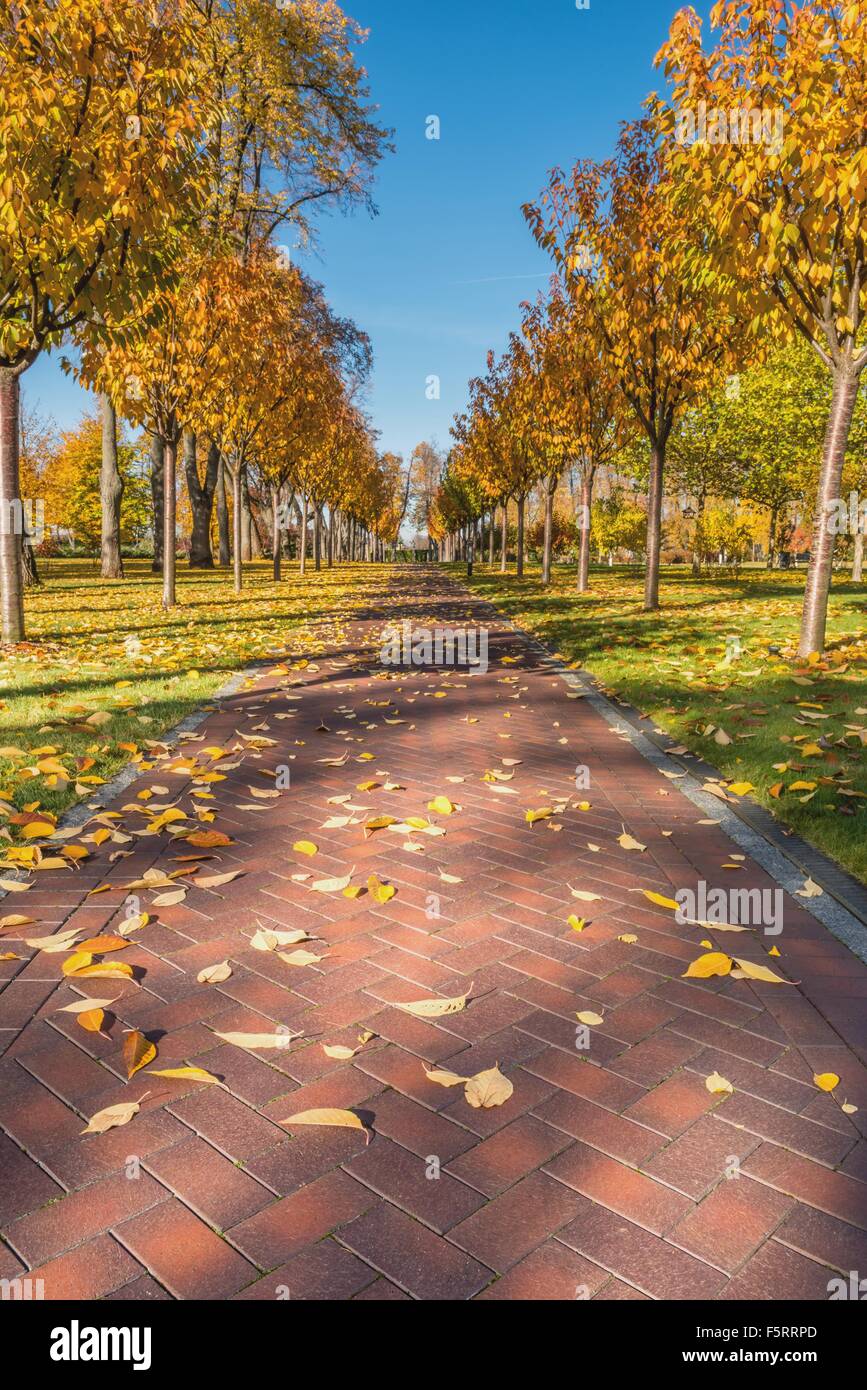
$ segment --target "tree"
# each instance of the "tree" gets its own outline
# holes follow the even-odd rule
[[[102,434],[100,470],[101,528],[101,574],[103,578],[122,578],[124,573],[121,549],[120,526],[121,506],[124,488],[124,480],[119,467],[116,411],[109,395],[103,394],[100,399]]]
[[[543,584],[550,581],[551,546],[554,496],[564,465],[571,461],[580,476],[580,496],[578,512],[579,544],[577,591],[585,593],[589,586],[589,574],[593,488],[598,469],[610,462],[629,440],[633,429],[616,376],[610,370],[604,353],[600,352],[594,329],[594,314],[588,314],[585,302],[570,302],[557,280],[553,281],[547,303],[541,302],[525,314],[524,333],[535,346],[544,381],[544,402],[541,407],[542,418],[547,421],[555,461],[545,487],[546,540],[543,546]]]
[[[0,500],[8,507],[19,501],[19,379],[43,349],[59,343],[65,333],[110,310],[118,315],[132,311],[143,293],[170,268],[178,245],[201,210],[200,154],[210,110],[199,87],[198,18],[188,0],[56,0],[51,6],[36,0],[21,0],[5,7],[0,24]],[[25,633],[21,592],[21,536],[4,527],[0,533],[3,641],[19,641]]]
[[[417,530],[426,529],[445,465],[445,458],[434,442],[422,441],[413,448],[411,459],[412,477],[412,486],[410,508],[410,516],[413,524]],[[432,538],[428,535],[429,545]]]
[[[195,246],[170,287],[156,286],[146,301],[140,318],[134,324],[103,317],[99,335],[89,327],[82,338],[78,375],[84,383],[108,395],[121,415],[145,427],[161,444],[163,608],[170,609],[176,604],[176,551],[177,453],[183,430],[219,362],[217,350],[226,322],[216,314],[216,305],[231,299],[238,276],[246,273],[231,255],[204,260]]]
[[[204,152],[209,190],[209,212],[203,228],[214,257],[231,248],[242,262],[287,226],[299,242],[311,237],[310,213],[331,203],[346,206],[369,201],[369,187],[376,164],[390,147],[389,134],[375,123],[364,72],[353,51],[367,35],[330,0],[293,0],[292,4],[271,0],[193,0],[204,19],[202,46],[218,114]],[[201,450],[189,428],[184,434],[184,467],[192,516],[190,567],[212,568],[211,521],[215,499],[219,510],[220,564],[229,563],[228,513],[225,482],[231,471],[212,440]],[[256,532],[245,479],[240,478],[244,538]]]
[[[803,336],[831,376],[832,391],[815,506],[811,555],[805,595],[799,649],[802,657],[824,649],[835,537],[827,521],[839,499],[845,452],[867,350],[864,327],[867,310],[867,144],[863,119],[867,101],[863,5],[817,0],[797,7],[758,0],[726,0],[713,8],[712,23],[720,32],[715,48],[703,51],[700,20],[692,9],[680,10],[657,60],[673,83],[672,104],[655,103],[657,127],[670,137],[668,155],[677,200],[687,215],[710,214],[710,232],[694,252],[709,285],[728,309],[749,312],[752,331]],[[737,140],[688,140],[683,115],[702,103],[714,113],[748,112]]]
[[[615,552],[622,549],[637,554],[643,553],[647,537],[647,513],[634,500],[627,497],[622,490],[617,489],[608,496],[594,501],[592,512],[592,533],[600,555],[608,554],[610,561]]]
[[[736,494],[769,510],[769,565],[784,546],[785,535],[793,530],[792,508],[802,509],[808,497],[815,494],[821,467],[823,435],[833,392],[829,375],[808,345],[797,339],[775,350],[765,363],[758,364],[737,378],[737,387],[726,400],[723,421],[731,456],[736,462],[740,474]],[[867,405],[862,398],[854,413],[844,457],[854,472],[867,447]]]
[[[369,187],[376,164],[390,148],[390,134],[375,123],[364,71],[353,53],[368,35],[331,0],[193,0],[206,23],[204,48],[219,114],[206,148],[211,193],[209,223],[216,247],[232,241],[242,255],[289,224],[301,240],[310,236],[310,211],[328,202],[349,205],[369,199]]]
[[[20,416],[20,482],[22,517],[22,552],[24,582],[27,587],[38,584],[39,580],[34,542],[44,540],[44,528],[51,522],[58,523],[63,517],[54,511],[54,500],[49,497],[48,479],[56,462],[60,447],[60,439],[56,425],[51,418],[42,416],[23,400]]]
[[[737,495],[743,475],[733,444],[732,431],[728,428],[733,388],[728,386],[721,391],[713,392],[686,412],[673,430],[669,445],[669,487],[695,500],[692,571],[696,576],[700,573],[703,556],[706,552],[704,532],[706,508],[710,499],[731,498]]]
[[[220,471],[220,451],[216,444],[207,440],[200,440],[194,432],[188,429],[184,433],[184,471],[192,518],[189,564],[192,569],[212,569],[214,564],[211,546],[211,519]],[[205,459],[204,473],[200,474],[199,458],[200,445],[204,445]]]
[[[506,568],[507,501],[513,497],[517,506],[516,578],[523,579],[526,499],[549,463],[550,436],[537,417],[540,404],[541,375],[523,339],[511,333],[506,351],[498,361],[492,351],[487,355],[487,376],[470,381],[470,412],[457,417],[451,432],[458,445],[459,472],[465,487],[472,483],[479,499],[474,517],[480,515],[486,504],[503,504],[502,569]]]
[[[669,437],[678,416],[714,376],[724,376],[727,364],[736,360],[740,331],[732,313],[721,309],[693,268],[688,235],[674,208],[663,151],[649,118],[623,126],[614,158],[600,165],[580,160],[569,177],[555,169],[537,205],[526,205],[524,214],[540,246],[550,251],[570,292],[593,325],[597,344],[647,438],[650,450],[645,610],[658,609],[664,468]]]
[[[46,496],[48,515],[71,532],[76,543],[93,552],[100,552],[103,535],[103,512],[100,467],[103,454],[104,416],[101,411],[83,417],[76,427],[63,433],[57,453],[50,459],[42,475],[41,484]],[[118,544],[136,545],[144,538],[149,523],[149,503],[145,448],[121,436],[115,444],[122,499],[118,517]]]

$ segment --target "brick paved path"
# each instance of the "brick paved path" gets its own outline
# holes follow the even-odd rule
[[[801,985],[681,978],[707,936],[636,893],[732,882],[730,842],[602,720],[479,605],[432,572],[407,571],[348,627],[344,650],[332,646],[309,667],[264,672],[210,717],[186,750],[210,768],[214,746],[246,748],[212,790],[215,824],[233,843],[215,852],[218,871],[245,871],[221,889],[191,888],[182,904],[158,908],[121,957],[135,968],[135,981],[63,980],[58,954],[5,963],[0,1008],[0,1277],[43,1278],[46,1298],[183,1299],[366,1298],[823,1299],[836,1272],[867,1271],[867,1087],[854,1022],[849,1043],[826,1021],[828,997],[864,1000],[867,970],[790,899],[776,967]],[[79,874],[48,875],[3,905],[47,923],[94,932],[117,930],[129,882],[154,865],[173,873],[184,850],[169,832],[98,847]],[[393,682],[372,678],[383,623],[399,619],[490,625],[491,671],[481,676],[415,670]],[[222,1079],[222,1087],[137,1075],[127,1083],[120,1056],[124,1029],[137,1027],[159,1044],[158,1068],[198,1064]],[[477,1109],[424,1075],[433,1063],[469,1076],[498,1062],[515,1086],[502,1108]],[[424,853],[407,853],[405,834],[363,831],[371,817],[422,815],[435,795],[449,795],[461,810],[431,817],[447,834],[411,836]],[[116,800],[117,811],[156,784],[153,803],[195,806],[190,777],[163,759]],[[322,961],[299,969],[248,944],[257,926],[307,930]],[[310,882],[355,870],[358,884],[374,872],[398,889],[389,903],[310,891]],[[280,1126],[289,1115],[316,1107],[353,1107],[373,1132]],[[85,1032],[62,1006],[84,995],[117,999],[108,1038]],[[273,1032],[281,1024],[304,1034],[289,1050],[250,1052],[222,1042],[215,1031]],[[82,1138],[85,1121],[104,1106],[138,1098],[142,1108],[128,1126]],[[393,1006],[432,996],[458,996],[473,987],[466,1010],[428,1021]],[[710,935],[717,948],[765,962],[768,943],[759,935]],[[576,1010],[602,1014],[587,1051],[576,1050]],[[276,768],[292,759],[292,790],[261,800]],[[352,813],[329,799],[351,793],[360,824],[323,830],[328,818]],[[197,984],[197,973],[228,958],[234,973],[221,985]],[[530,826],[524,812],[570,799],[566,813]],[[481,780],[505,758],[521,759],[511,783]],[[321,1044],[355,1047],[364,1033],[373,1035],[350,1061],[328,1057]],[[843,1079],[833,1098],[815,1088],[812,1074],[831,1070]],[[737,874],[738,887],[772,886],[761,870],[748,864]],[[733,1095],[711,1096],[704,1082],[716,1070],[733,1084]],[[575,765],[590,767],[592,787],[575,795]],[[648,848],[642,854],[617,844],[623,826]],[[359,782],[391,780],[406,789],[357,791]],[[599,902],[576,904],[568,885],[599,894]],[[579,936],[566,923],[576,909],[591,921]],[[145,824],[139,812],[120,813],[126,833]],[[292,850],[299,838],[319,845],[313,860]],[[5,931],[2,949],[33,955]],[[258,750],[238,733],[276,740]]]

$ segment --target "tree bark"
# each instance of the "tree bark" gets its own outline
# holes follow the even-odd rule
[[[553,538],[553,509],[554,497],[558,480],[555,474],[546,481],[545,492],[545,508],[542,577],[542,585],[548,587],[551,581],[551,573]]]
[[[152,567],[153,573],[162,573],[163,567],[164,502],[165,490],[165,447],[163,439],[157,434],[152,434],[150,450],[151,458],[151,489],[153,513],[153,545],[154,553]]]
[[[236,462],[232,475],[233,523],[233,554],[234,590],[236,594],[241,594],[243,585],[243,566],[242,543],[243,515],[242,495],[243,491],[243,466],[240,462]]]
[[[252,560],[261,560],[265,554],[265,546],[260,526],[260,519],[259,510],[255,504],[249,490],[249,483],[245,468],[245,491],[248,512],[250,519],[250,547]]]
[[[329,525],[327,531],[327,564],[329,569],[334,567],[334,547],[335,515],[334,511],[331,511],[329,517]]]
[[[517,541],[516,577],[520,581],[524,576],[524,543],[525,521],[525,499],[522,495],[518,500]]]
[[[22,552],[22,570],[24,589],[37,587],[41,584],[35,551],[26,535],[23,539]]]
[[[211,523],[214,499],[220,470],[220,452],[213,443],[209,445],[204,483],[200,482],[198,468],[196,435],[191,431],[184,431],[184,450],[185,472],[192,515],[192,527],[189,568],[204,569],[214,569],[214,564],[211,545]]]
[[[243,562],[250,562],[252,558],[252,517],[248,490],[246,480],[245,469],[239,475],[240,484],[241,530],[240,534],[241,558]]]
[[[23,509],[20,496],[19,455],[19,419],[20,397],[18,375],[7,369],[0,369],[0,582],[2,586],[2,641],[14,643],[23,641],[25,633],[23,602],[22,557]]]
[[[231,560],[230,527],[226,480],[227,470],[221,454],[219,458],[216,496],[219,544],[219,567],[229,567]]]
[[[116,411],[108,394],[102,394],[100,399],[102,419],[102,440],[100,486],[101,514],[101,577],[109,579],[124,578],[124,571],[121,551],[120,522],[121,505],[124,489],[124,483],[120,473],[118,460]]]
[[[579,555],[577,589],[579,593],[586,593],[589,589],[589,577],[591,546],[591,515],[595,468],[585,466],[582,475],[580,494],[580,505],[581,509],[580,520]]]
[[[504,500],[502,507],[501,528],[501,551],[500,572],[505,575],[507,568],[508,542],[508,501]]]
[[[863,573],[864,539],[864,531],[860,529],[863,525],[863,521],[859,516],[859,529],[856,533],[854,540],[854,550],[852,574],[852,582],[861,584]]]
[[[302,498],[302,513],[300,534],[299,538],[300,552],[300,572],[303,576],[306,572],[307,542],[308,508],[308,498],[306,492]]]
[[[702,553],[701,548],[702,536],[701,529],[705,506],[705,499],[703,495],[697,499],[697,509],[695,523],[695,534],[692,561],[692,574],[696,577],[700,577],[702,564]]]
[[[272,542],[273,564],[273,578],[275,582],[279,582],[281,578],[281,544],[279,488],[272,486],[271,490],[272,510]]]
[[[768,555],[766,568],[771,571],[774,566],[777,555],[777,534],[778,508],[774,506],[770,508],[769,526]]]
[[[832,402],[823,451],[823,459],[814,520],[812,547],[805,592],[799,649],[801,657],[824,650],[835,538],[829,522],[839,500],[845,452],[857,398],[858,378],[848,363],[835,371]]]
[[[644,605],[644,611],[657,611],[659,607],[659,572],[660,568],[664,465],[665,461],[665,442],[658,438],[654,443],[651,451],[648,506],[646,570]]]
[[[164,610],[168,610],[176,606],[176,464],[178,436],[172,422],[170,437],[165,440],[164,459],[163,595],[162,604]]]
[[[322,537],[321,526],[322,522],[321,511],[321,507],[317,504],[314,508],[314,568],[318,573],[321,569],[321,552],[322,548],[321,541]]]

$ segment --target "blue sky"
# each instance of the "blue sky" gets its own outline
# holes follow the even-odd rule
[[[298,258],[325,286],[334,307],[371,333],[376,367],[367,404],[384,447],[407,455],[419,440],[434,437],[447,446],[451,418],[465,403],[468,378],[482,370],[487,348],[501,349],[519,317],[518,305],[545,286],[550,261],[535,247],[519,207],[541,190],[549,167],[610,153],[621,120],[637,116],[645,94],[663,84],[651,61],[665,37],[678,0],[590,0],[590,9],[578,10],[574,0],[343,0],[343,7],[371,32],[362,54],[382,123],[394,129],[397,152],[381,164],[374,196],[379,216],[330,214],[320,220],[317,249]],[[94,402],[61,373],[55,357],[44,357],[23,377],[24,396],[67,428]],[[435,114],[441,121],[441,139],[426,139],[426,119]],[[436,374],[442,383],[440,400],[426,399],[426,381]]]

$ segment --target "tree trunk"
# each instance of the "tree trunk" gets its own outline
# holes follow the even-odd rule
[[[233,525],[233,548],[234,590],[236,594],[241,594],[243,585],[243,565],[242,546],[243,512],[242,496],[243,492],[243,465],[237,460],[232,475]]]
[[[116,411],[110,398],[106,393],[100,397],[102,420],[102,440],[100,486],[101,514],[101,577],[109,579],[123,578],[124,574],[121,550],[120,527],[120,515],[124,486],[118,464],[117,431]]]
[[[859,584],[862,582],[863,570],[864,543],[863,518],[859,516],[859,527],[854,539],[854,550],[852,574],[852,581]]]
[[[692,574],[696,577],[701,576],[702,558],[702,533],[701,529],[705,506],[705,499],[703,495],[697,499],[697,508],[695,524],[695,534],[692,561]]]
[[[23,511],[20,496],[19,461],[19,377],[8,369],[0,369],[0,581],[2,585],[2,641],[16,643],[22,641],[25,633],[23,603],[22,567],[22,541]]]
[[[246,470],[242,470],[239,476],[240,480],[241,529],[240,533],[241,557],[243,562],[250,562],[252,558],[252,519],[249,496],[246,479]]]
[[[589,577],[591,546],[591,518],[592,500],[595,472],[595,467],[589,468],[585,465],[582,475],[580,495],[580,527],[578,576],[577,589],[579,593],[586,593],[589,589]]]
[[[153,573],[162,573],[163,569],[164,502],[165,490],[165,445],[163,439],[157,434],[152,434],[150,452],[151,458],[151,489],[153,513],[153,547],[154,551],[152,569]]]
[[[279,582],[281,578],[281,541],[279,488],[272,486],[271,490],[272,510],[272,544],[273,566],[273,578],[275,582]]]
[[[260,519],[259,510],[249,492],[249,484],[245,468],[245,491],[247,502],[247,508],[250,519],[250,542],[251,560],[261,560],[265,554],[265,547],[260,527]]]
[[[768,554],[766,567],[769,571],[773,569],[777,556],[777,536],[778,510],[776,506],[770,508],[768,543]]]
[[[492,508],[489,519],[488,538],[488,564],[493,569],[495,554],[495,523],[496,509]]]
[[[501,555],[500,570],[501,574],[505,574],[507,569],[508,543],[508,501],[503,501],[501,524]]]
[[[551,581],[551,571],[553,540],[553,505],[557,482],[557,477],[553,476],[546,482],[545,491],[545,508],[542,577],[542,585],[548,587]]]
[[[212,442],[209,446],[204,484],[200,483],[198,469],[196,435],[190,431],[185,431],[184,438],[185,473],[192,514],[192,529],[189,568],[204,569],[214,569],[211,545],[211,521],[214,501],[220,469],[220,452]]]
[[[162,604],[164,610],[168,610],[176,606],[176,462],[178,437],[172,421],[171,436],[165,440],[164,459],[163,597]]]
[[[229,567],[231,559],[230,527],[226,480],[226,467],[221,454],[218,465],[218,476],[216,492],[219,543],[219,567]]]
[[[314,508],[314,568],[318,573],[321,569],[321,507],[317,505]]]
[[[333,568],[334,564],[334,552],[335,512],[331,511],[329,517],[329,524],[327,532],[327,562],[328,568]]]
[[[516,577],[520,581],[524,576],[524,561],[525,499],[522,495],[518,500]]]
[[[300,552],[300,572],[303,576],[306,572],[307,542],[308,508],[308,498],[305,492],[302,498],[302,513],[300,534],[299,538]]]
[[[665,443],[658,439],[651,449],[648,508],[646,569],[644,611],[657,611],[659,607],[659,578],[661,547],[661,534],[665,453]]]
[[[39,574],[35,551],[26,535],[23,539],[22,552],[22,571],[24,587],[29,588],[39,587],[41,582]]]
[[[831,409],[824,443],[822,469],[815,512],[812,547],[805,592],[799,650],[801,657],[824,651],[835,537],[829,523],[839,501],[844,457],[857,398],[858,378],[848,365],[836,370]]]

